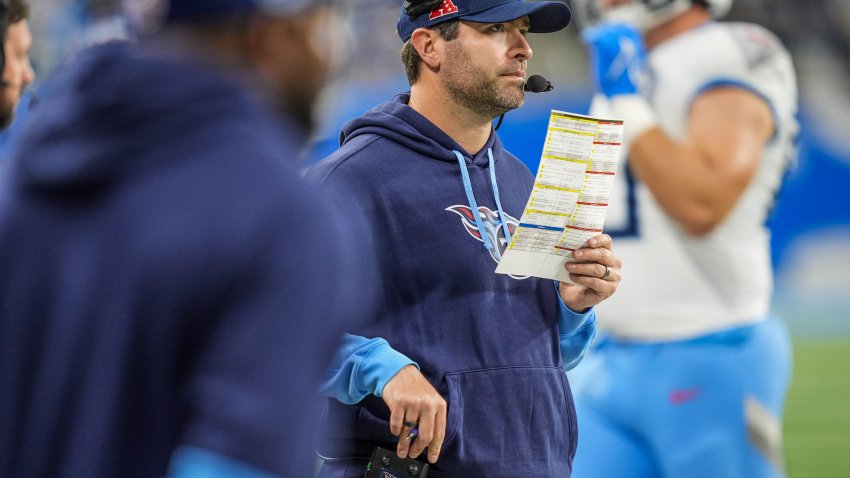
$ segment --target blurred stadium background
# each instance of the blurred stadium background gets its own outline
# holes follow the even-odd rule
[[[799,164],[790,174],[772,220],[774,249],[773,258],[777,273],[774,311],[787,322],[795,339],[795,368],[785,419],[786,461],[791,478],[850,477],[850,132],[846,131],[850,121],[850,0],[736,0],[729,20],[747,20],[767,26],[783,40],[795,58],[801,92],[801,135]],[[320,107],[320,128],[305,161],[316,160],[335,148],[340,124],[407,87],[398,56],[401,45],[394,31],[400,0],[346,0],[339,44],[349,46],[339,57],[338,72]],[[542,74],[556,86],[554,92],[530,96],[525,107],[507,115],[500,133],[507,147],[536,171],[550,108],[585,113],[590,97],[585,51],[577,41],[575,25],[564,31],[547,36],[530,35],[535,54],[530,66],[531,73]],[[127,25],[119,14],[122,0],[33,0],[31,21],[35,39],[33,58],[40,84],[84,45],[125,35]],[[149,0],[124,0],[124,4],[136,9]],[[0,136],[0,155],[8,138]],[[17,127],[27,120],[22,110]]]

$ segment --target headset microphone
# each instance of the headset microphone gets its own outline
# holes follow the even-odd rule
[[[524,86],[525,91],[537,93],[546,92],[553,90],[553,85],[543,77],[540,75],[531,75],[527,80]]]
[[[536,93],[547,92],[554,89],[553,85],[543,77],[540,75],[532,75],[527,80],[523,87],[524,91]],[[498,130],[502,123],[505,117],[504,113],[500,116],[494,130]]]

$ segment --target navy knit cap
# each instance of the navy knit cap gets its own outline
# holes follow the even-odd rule
[[[571,17],[570,9],[566,4],[556,1],[547,1],[543,2],[520,0],[443,0],[442,3],[437,3],[435,8],[412,18],[403,6],[397,26],[397,31],[401,39],[406,42],[417,28],[434,26],[440,23],[455,19],[481,23],[496,23],[512,21],[528,15],[531,23],[529,31],[533,33],[549,33],[563,29],[569,24]],[[427,0],[414,0],[408,3],[427,3]]]
[[[296,14],[312,5],[325,3],[321,1],[301,0],[169,0],[168,21],[175,22],[189,22],[203,20],[211,17],[222,16],[243,11],[255,11],[273,15],[291,15]]]

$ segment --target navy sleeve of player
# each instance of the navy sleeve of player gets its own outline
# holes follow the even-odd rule
[[[185,352],[189,382],[184,394],[186,420],[181,445],[205,449],[283,476],[312,476],[321,404],[319,386],[348,321],[358,321],[368,294],[365,284],[371,284],[354,258],[361,257],[345,249],[349,234],[328,203],[298,180],[276,185],[265,211],[255,209],[240,211],[243,223],[237,226],[242,233],[229,247],[234,250],[221,252],[217,263],[231,263],[229,289],[218,298],[217,307],[202,318],[209,333],[192,343]],[[352,300],[352,296],[363,297],[360,302]]]

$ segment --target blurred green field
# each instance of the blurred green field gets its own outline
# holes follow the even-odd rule
[[[832,339],[820,338],[794,338],[794,372],[786,406],[784,428],[787,470],[789,478],[850,478],[850,337]]]

